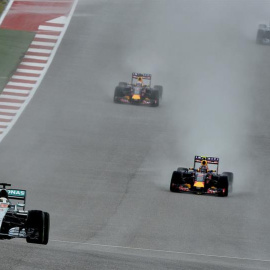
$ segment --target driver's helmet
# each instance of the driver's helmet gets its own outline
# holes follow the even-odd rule
[[[0,203],[8,203],[8,199],[4,197],[1,197],[0,199]]]
[[[0,198],[8,198],[8,192],[4,189],[3,188],[0,192]]]
[[[137,84],[143,85],[143,82],[142,77],[138,77]]]
[[[204,173],[208,172],[208,168],[207,161],[206,160],[202,160],[201,163],[200,169],[199,167],[200,172]]]

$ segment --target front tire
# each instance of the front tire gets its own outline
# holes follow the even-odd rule
[[[179,190],[175,188],[174,185],[179,185],[182,181],[182,173],[175,171],[174,171],[171,178],[170,187],[170,191],[172,192],[176,192]]]
[[[26,222],[26,232],[27,236],[26,239],[27,243],[40,244],[47,245],[49,238],[50,218],[49,213],[38,210],[31,210],[28,212],[28,216]]]
[[[233,189],[233,180],[234,176],[232,172],[223,172],[222,175],[227,176],[228,180],[228,192],[231,193]]]
[[[150,100],[151,98],[151,106],[154,107],[158,107],[159,105],[159,92],[156,90],[152,90]]]
[[[228,192],[229,186],[228,177],[226,176],[220,176],[220,178],[218,182],[218,188],[224,190],[224,193],[223,191],[218,194],[221,197],[226,197],[228,196]]]
[[[171,178],[170,187],[170,191],[172,192],[176,192],[176,190],[173,186],[174,183],[173,182]]]
[[[49,236],[50,224],[50,217],[49,213],[45,212],[44,211],[45,218],[45,222],[44,226],[45,224],[44,236],[44,240],[42,244],[45,245],[47,245],[49,240]]]
[[[119,97],[120,99],[123,95],[123,88],[118,86],[118,87],[115,88],[114,95],[114,101],[115,103],[119,103]]]
[[[159,85],[155,85],[154,88],[155,91],[156,89],[159,93],[159,98],[162,99],[163,93],[163,86]]]

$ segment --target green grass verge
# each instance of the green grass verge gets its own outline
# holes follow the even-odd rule
[[[0,16],[1,14],[2,13],[4,9],[7,4],[8,1],[6,0],[0,0]]]
[[[28,48],[34,37],[35,33],[31,32],[18,31],[12,30],[0,29],[0,93],[1,93],[6,84],[16,69]]]

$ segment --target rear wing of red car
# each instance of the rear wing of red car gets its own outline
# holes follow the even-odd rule
[[[132,74],[132,78],[134,79],[143,78],[141,79],[151,80],[152,75],[151,74],[141,73],[137,73],[133,72]]]
[[[152,75],[151,74],[143,73],[137,73],[133,72],[132,74],[131,85],[135,84],[140,77],[143,81],[143,85],[147,85],[145,86],[151,87],[151,79]]]
[[[194,167],[195,169],[195,165],[196,163],[200,163],[204,160],[208,161],[207,162],[207,164],[212,164],[217,166],[217,171],[218,173],[219,159],[220,158],[215,157],[199,156],[195,156],[194,159]]]
[[[201,163],[202,160],[206,160],[208,164],[217,164],[218,166],[219,162],[219,158],[215,157],[198,156],[197,156],[195,156],[194,161],[196,163]]]

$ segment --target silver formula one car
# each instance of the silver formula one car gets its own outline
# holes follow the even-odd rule
[[[16,189],[7,189],[5,188],[12,185],[5,183],[0,183],[1,188],[0,193],[0,239],[25,238],[28,243],[42,244],[45,245],[48,243],[49,237],[50,217],[49,213],[38,210],[31,210],[27,211],[25,210],[26,196],[26,190]],[[20,203],[21,200],[24,203]]]

